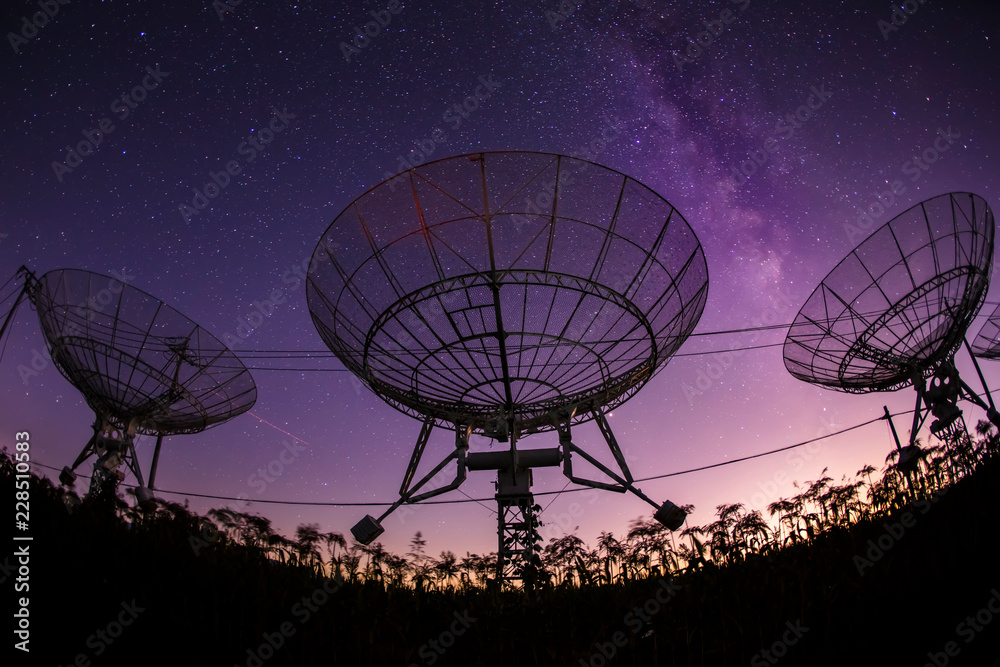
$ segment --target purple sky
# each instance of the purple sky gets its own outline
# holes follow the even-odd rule
[[[912,407],[915,392],[849,396],[796,381],[784,370],[781,355],[782,330],[726,335],[699,333],[791,322],[802,303],[832,267],[872,230],[847,227],[900,180],[878,224],[931,196],[962,189],[997,204],[1000,89],[996,15],[985,15],[979,3],[923,4],[894,31],[890,6],[853,1],[819,7],[798,3],[710,2],[665,10],[654,2],[584,3],[562,15],[555,0],[524,7],[482,3],[367,4],[352,10],[305,4],[284,7],[246,0],[220,16],[210,3],[187,9],[101,3],[95,7],[67,3],[41,28],[26,28],[39,5],[20,1],[3,12],[8,51],[0,59],[6,103],[0,113],[0,271],[5,281],[23,263],[40,275],[57,267],[121,274],[232,344],[254,370],[260,396],[252,412],[202,434],[166,439],[156,482],[163,489],[257,499],[352,502],[393,501],[420,425],[363,389],[336,359],[253,359],[250,350],[323,351],[296,274],[333,218],[359,194],[398,171],[400,158],[421,145],[435,158],[481,150],[535,150],[587,157],[647,184],[679,209],[703,243],[710,275],[709,301],[694,334],[673,361],[609,419],[637,478],[732,460],[805,440]],[[835,481],[869,463],[880,467],[891,445],[887,425],[880,422],[807,448],[639,486],[654,499],[696,504],[693,523],[708,523],[716,504],[742,501],[757,507],[798,492],[791,481],[815,480],[825,466]],[[33,376],[23,371],[45,347],[35,313],[23,306],[11,330],[1,364],[0,441],[11,446],[16,431],[29,430],[34,460],[56,467],[70,463],[89,436],[92,415],[79,395],[50,363]],[[416,531],[424,532],[430,551],[482,552],[496,550],[494,502],[414,507],[387,518],[383,544],[401,553]],[[631,518],[651,516],[651,507],[630,495],[568,492],[541,498],[546,537],[561,535],[560,522],[592,545],[602,529],[622,534]],[[288,535],[303,521],[344,533],[370,509],[250,504]],[[280,456],[288,442],[302,447],[272,482],[254,476]],[[474,472],[462,490],[474,499],[493,496],[492,474]],[[389,23],[354,51],[340,47],[355,38],[354,26],[378,19]],[[535,491],[560,491],[567,483],[559,470],[535,473]],[[66,151],[103,127],[100,145],[78,163]],[[195,192],[213,180],[226,187],[195,215]],[[260,307],[266,316],[243,341],[242,321]],[[595,425],[575,430],[578,444],[599,444]],[[992,294],[969,332],[974,335],[1000,299]],[[438,430],[429,450],[445,452],[454,436]],[[697,353],[770,343],[775,346],[727,355]],[[971,386],[979,385],[963,350],[957,365]],[[250,133],[270,127],[271,144],[253,146]],[[1000,387],[1000,367],[984,361],[986,378]],[[528,447],[553,445],[552,434],[528,438]],[[226,503],[191,498],[198,512]],[[933,148],[940,132],[952,138],[945,152]],[[924,170],[912,160],[923,153],[937,159]],[[153,438],[142,438],[138,449],[148,462]],[[970,428],[983,414],[963,404]],[[321,367],[322,373],[263,369]],[[904,438],[910,421],[900,416],[896,427]],[[456,112],[478,89],[481,99]]]

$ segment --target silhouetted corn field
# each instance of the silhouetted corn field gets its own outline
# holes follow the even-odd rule
[[[924,450],[918,469],[907,477],[890,457],[879,478],[870,465],[838,483],[825,476],[803,486],[801,494],[770,504],[767,516],[737,504],[719,505],[714,522],[673,535],[654,522],[635,520],[626,535],[602,534],[593,549],[571,534],[551,541],[542,549],[541,567],[523,590],[502,590],[491,580],[496,554],[429,557],[419,532],[406,555],[389,554],[379,543],[364,547],[311,525],[300,526],[293,541],[275,533],[266,518],[222,509],[201,517],[172,502],[147,515],[119,497],[114,503],[82,502],[43,479],[31,479],[32,534],[31,575],[32,655],[41,664],[72,664],[81,654],[93,664],[279,665],[769,665],[935,665],[993,665],[1000,656],[1000,613],[993,624],[983,623],[994,593],[1000,610],[996,498],[1000,482],[999,438],[983,423],[975,440],[964,438]],[[4,491],[13,497],[13,467],[5,451],[0,461]],[[125,627],[114,625],[126,608],[140,609]],[[948,642],[959,652],[949,657]]]

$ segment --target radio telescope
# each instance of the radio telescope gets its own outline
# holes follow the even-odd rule
[[[662,368],[695,327],[707,300],[708,276],[704,253],[694,233],[674,207],[646,186],[618,172],[590,162],[557,154],[511,151],[459,155],[415,167],[365,192],[336,217],[317,245],[308,274],[307,299],[314,324],[326,344],[355,375],[384,401],[423,423],[396,502],[377,519],[367,516],[352,529],[355,538],[367,545],[384,531],[380,522],[403,503],[415,503],[459,487],[469,470],[497,470],[499,578],[517,579],[519,568],[530,561],[537,538],[531,490],[532,468],[561,465],[570,481],[597,488],[634,493],[657,508],[656,519],[674,530],[684,522],[684,512],[668,501],[658,506],[638,489],[604,414],[629,399]],[[419,482],[412,483],[434,426],[455,429],[455,449]],[[595,420],[620,471],[615,472],[572,442],[571,426]],[[560,447],[534,450],[517,447],[524,436],[543,431],[558,431]],[[572,456],[576,454],[614,480],[603,482],[581,478],[573,473]],[[472,432],[509,444],[505,451],[468,452]],[[417,492],[454,460],[457,470],[452,483],[423,493]]]
[[[996,425],[1000,426],[1000,415],[997,411],[987,385],[975,357],[995,360],[1000,359],[1000,305],[991,314],[969,348],[972,359],[980,378],[989,407],[987,414],[990,421]]]
[[[789,330],[783,349],[785,367],[796,378],[829,388],[854,393],[892,391],[912,384],[918,395],[908,448],[900,448],[900,468],[917,465],[916,434],[929,413],[934,415],[931,432],[945,439],[964,427],[957,401],[961,395],[989,409],[958,375],[952,359],[987,295],[993,254],[994,217],[987,203],[976,194],[956,192],[934,197],[912,207],[876,230],[832,270],[801,308]]]
[[[256,386],[250,374],[237,357],[203,328],[161,301],[117,279],[82,270],[65,269],[48,272],[39,279],[22,267],[25,278],[24,292],[34,304],[55,366],[82,394],[95,414],[94,433],[71,467],[64,467],[59,479],[69,487],[76,479],[74,470],[90,456],[97,456],[89,493],[102,493],[126,477],[119,468],[124,463],[137,479],[136,498],[143,507],[151,507],[156,470],[163,436],[197,433],[249,410],[256,400]],[[151,435],[157,438],[146,486],[133,443],[135,434]]]
[[[1000,305],[990,315],[971,344],[971,350],[974,356],[993,360],[1000,359]]]

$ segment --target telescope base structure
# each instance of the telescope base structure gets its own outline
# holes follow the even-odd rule
[[[72,488],[77,478],[75,469],[92,456],[96,457],[87,496],[93,499],[113,501],[116,495],[118,485],[125,479],[126,473],[120,469],[123,465],[134,474],[138,482],[135,492],[137,502],[140,508],[147,512],[154,511],[156,507],[156,500],[152,490],[163,436],[158,437],[150,470],[149,485],[145,484],[134,445],[134,429],[131,424],[128,430],[120,431],[108,420],[98,418],[94,424],[94,434],[86,444],[72,466],[64,466],[59,476],[60,483],[67,487]]]
[[[929,380],[925,381],[922,372],[916,369],[911,369],[912,384],[916,393],[916,401],[908,445],[902,446],[888,407],[884,407],[885,414],[884,418],[888,423],[895,441],[898,459],[895,465],[899,470],[908,475],[917,471],[925,451],[917,444],[917,433],[928,418],[934,418],[929,428],[932,436],[950,446],[955,446],[968,440],[968,431],[962,409],[957,405],[960,399],[968,400],[986,411],[988,421],[1000,428],[1000,414],[996,409],[982,373],[970,348],[970,355],[982,385],[986,401],[982,398],[966,383],[962,380],[952,358],[939,362],[934,368]]]
[[[519,471],[514,475],[499,469],[497,479],[498,531],[498,542],[496,578],[498,582],[503,583],[519,580],[523,582],[533,580],[532,572],[541,568],[538,526],[537,511],[530,488],[532,481],[532,471],[528,469]]]
[[[536,449],[517,449],[518,435],[516,429],[508,429],[509,450],[470,453],[468,439],[472,429],[469,425],[455,424],[455,449],[418,481],[414,481],[435,422],[431,418],[424,422],[401,486],[399,499],[376,518],[368,514],[350,530],[360,544],[369,545],[384,532],[381,521],[403,504],[414,504],[456,489],[465,481],[467,471],[496,470],[496,486],[498,547],[497,554],[496,579],[498,584],[520,581],[523,586],[532,587],[542,567],[540,537],[538,533],[540,508],[535,504],[531,489],[534,468],[562,466],[564,475],[572,482],[588,487],[621,493],[631,492],[655,508],[654,518],[670,530],[680,529],[688,511],[669,501],[657,504],[635,486],[634,479],[603,412],[595,411],[593,416],[618,467],[617,472],[572,442],[570,428],[573,410],[552,416],[553,426],[559,433],[559,447]],[[573,472],[572,455],[578,456],[612,480],[607,482],[588,479]],[[420,490],[435,478],[454,458],[457,470],[452,482],[424,492]]]

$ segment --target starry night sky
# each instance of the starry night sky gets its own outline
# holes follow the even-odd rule
[[[161,489],[227,496],[317,502],[392,502],[420,426],[360,386],[328,352],[307,360],[250,351],[325,351],[307,311],[301,271],[330,221],[354,199],[433,147],[432,159],[482,150],[533,150],[581,156],[622,172],[653,188],[681,211],[704,245],[710,276],[708,304],[694,334],[672,362],[609,418],[637,479],[730,460],[806,440],[912,407],[915,392],[851,396],[798,382],[782,366],[783,329],[724,335],[698,334],[791,322],[800,306],[833,266],[876,227],[850,226],[899,181],[876,225],[929,197],[951,191],[972,191],[998,206],[1000,65],[996,49],[998,19],[975,2],[925,3],[897,27],[889,3],[701,2],[521,3],[284,3],[212,3],[53,2],[59,12],[41,28],[23,28],[39,4],[8,3],[0,23],[7,34],[0,66],[5,97],[0,128],[0,275],[5,282],[24,263],[37,274],[68,267],[124,276],[227,341],[254,371],[260,397],[251,412],[201,434],[166,439],[156,479]],[[652,498],[696,505],[692,523],[708,523],[717,504],[743,501],[755,509],[798,492],[791,481],[815,480],[825,466],[836,482],[868,463],[880,467],[892,444],[886,423],[879,422],[812,446],[725,467],[639,484]],[[89,436],[93,416],[78,393],[40,354],[45,348],[35,313],[21,306],[0,360],[0,441],[10,448],[16,431],[30,431],[34,461],[58,467],[71,463]],[[398,553],[421,530],[432,553],[496,550],[494,502],[412,507],[386,519],[382,543]],[[592,545],[601,530],[624,534],[631,518],[651,516],[652,508],[633,496],[569,492],[540,498],[545,537],[560,536],[562,523]],[[251,504],[242,509],[267,515],[285,535],[306,521],[343,534],[370,509]],[[462,491],[475,499],[493,496],[493,476],[473,472]],[[560,491],[567,480],[552,469],[535,472],[535,491]],[[286,450],[295,456],[270,483],[254,475]],[[379,17],[389,24],[354,48],[355,28]],[[576,441],[597,447],[599,434],[593,424],[575,430]],[[452,445],[453,434],[438,430],[429,449],[440,455]],[[76,159],[66,149],[98,134],[96,149]],[[993,292],[969,333],[974,335],[1000,299]],[[209,202],[195,199],[214,175],[221,186]],[[957,365],[971,386],[979,385],[963,350]],[[201,512],[227,503],[191,497],[191,508]],[[1000,366],[986,361],[986,378],[1000,388]],[[148,465],[153,438],[139,439],[140,457]],[[530,447],[554,445],[551,433],[527,440]],[[772,346],[728,354],[698,353],[750,346]],[[952,137],[944,153],[932,148],[941,133]],[[970,428],[983,414],[963,403]],[[895,423],[904,438],[910,421],[903,415]],[[912,162],[929,148],[933,165]]]

